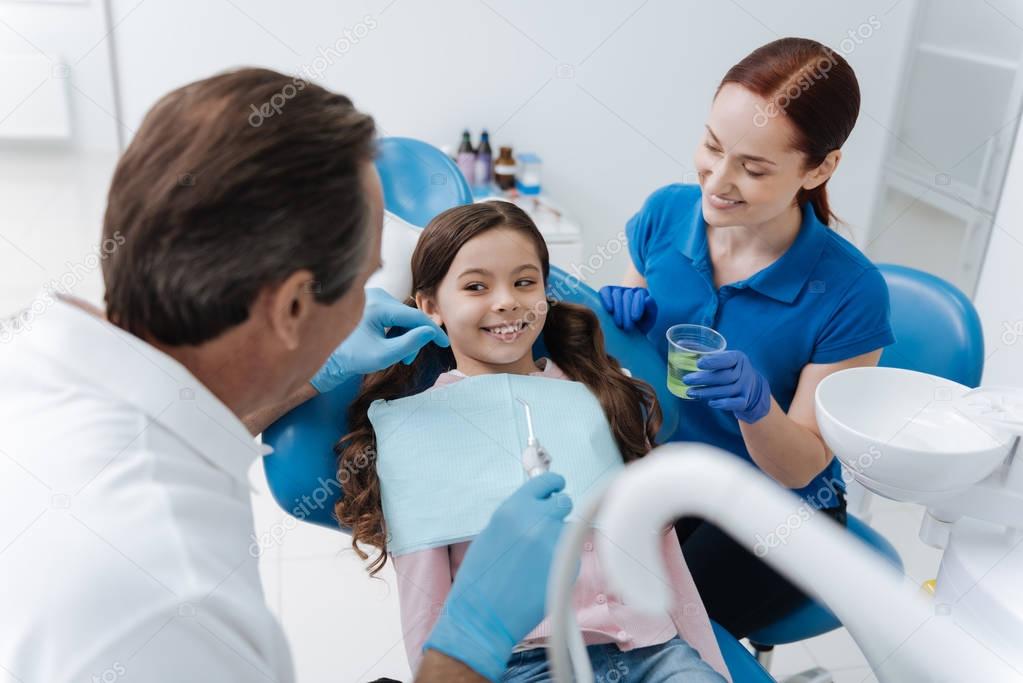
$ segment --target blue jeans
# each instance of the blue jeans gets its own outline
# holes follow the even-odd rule
[[[594,683],[722,683],[725,679],[700,658],[699,653],[677,636],[662,644],[622,652],[615,644],[592,645],[587,648],[594,674]],[[542,683],[552,680],[546,656],[547,648],[538,648],[513,654],[501,679],[501,683]]]

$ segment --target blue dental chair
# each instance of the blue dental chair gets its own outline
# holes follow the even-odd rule
[[[896,264],[879,264],[879,268],[888,285],[891,301],[891,314],[897,342],[885,349],[880,360],[881,366],[913,370],[936,375],[972,388],[980,385],[984,364],[984,343],[980,318],[970,299],[961,291],[948,282],[927,272]]]
[[[328,393],[319,395],[290,412],[264,431],[262,440],[273,447],[274,452],[263,459],[266,476],[274,499],[285,511],[301,520],[339,531],[333,512],[334,503],[340,494],[333,445],[345,430],[347,410],[357,391],[361,378],[355,377]],[[385,138],[379,142],[376,166],[382,180],[386,209],[414,225],[425,225],[433,216],[450,207],[469,203],[473,200],[469,186],[452,161],[439,150],[421,141],[405,138]],[[661,437],[675,432],[678,417],[673,398],[667,391],[664,380],[665,363],[640,334],[620,331],[604,310],[596,292],[571,278],[562,270],[551,267],[550,290],[557,299],[589,306],[600,318],[608,350],[636,376],[648,380],[657,391],[664,415]],[[713,624],[719,646],[735,683],[770,683],[774,680],[757,662],[745,647],[718,625]],[[534,354],[546,355],[542,336],[534,348]]]

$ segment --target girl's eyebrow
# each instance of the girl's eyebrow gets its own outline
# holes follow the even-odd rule
[[[489,270],[481,268],[470,268],[460,273],[458,277],[462,277],[468,274],[479,274],[485,276],[491,276],[492,274]],[[531,269],[539,271],[539,268],[533,264],[522,264],[513,270],[512,273],[517,273],[527,269]]]

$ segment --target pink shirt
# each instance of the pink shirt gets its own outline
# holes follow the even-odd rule
[[[695,649],[708,664],[731,681],[700,596],[683,557],[674,529],[670,528],[664,535],[662,551],[676,599],[674,607],[669,614],[654,616],[644,614],[629,607],[607,585],[591,536],[584,545],[579,573],[574,590],[575,617],[587,644],[615,643],[621,651],[661,644],[678,634]],[[417,669],[422,653],[422,648],[439,614],[470,542],[462,542],[447,546],[414,552],[392,558],[395,569],[406,650],[412,672]],[[550,634],[550,619],[546,618],[517,646],[517,650],[543,647]],[[543,370],[530,374],[550,378],[567,379],[566,375],[549,359],[540,359],[538,366],[546,360]],[[433,388],[460,381],[465,375],[457,371],[440,374]]]

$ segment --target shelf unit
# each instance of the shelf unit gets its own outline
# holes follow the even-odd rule
[[[934,273],[954,283],[972,297],[991,232],[1023,101],[1023,4],[1004,0],[981,3],[961,3],[944,0],[912,0],[912,27],[904,60],[897,105],[866,246],[866,252],[876,261],[905,263]]]

